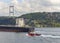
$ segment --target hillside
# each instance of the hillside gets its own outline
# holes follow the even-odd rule
[[[34,12],[36,13],[32,13],[24,14],[18,17],[19,18],[23,18],[27,19],[26,25],[34,27],[60,27],[60,12]],[[2,16],[1,18],[0,16],[0,25],[15,25],[16,23],[16,17],[12,18],[14,17],[6,17]]]
[[[35,12],[37,13],[33,13],[25,14],[19,17],[25,18],[30,20],[28,22],[27,24],[30,26],[39,27],[60,27],[60,12]]]
[[[0,16],[0,25],[15,25],[16,21],[15,22],[15,18],[11,17],[2,16],[1,18]]]

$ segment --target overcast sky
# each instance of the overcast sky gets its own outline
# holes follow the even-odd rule
[[[60,12],[60,0],[0,0],[0,16],[5,16],[9,15],[9,7],[10,5],[14,5],[15,7],[14,6],[15,12],[16,17],[17,16],[21,15],[25,13],[38,12],[44,12],[42,11],[49,12]]]

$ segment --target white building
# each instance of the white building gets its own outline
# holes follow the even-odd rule
[[[24,18],[17,18],[16,21],[16,25],[19,27],[25,27],[25,22]]]

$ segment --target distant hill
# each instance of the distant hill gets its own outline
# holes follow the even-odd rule
[[[27,19],[28,22],[26,22],[26,25],[34,27],[60,27],[60,12],[34,12],[36,13],[32,13],[24,14],[18,17],[19,18],[23,18]],[[16,24],[16,20],[15,22],[16,18],[17,17],[12,18],[14,17],[6,17],[2,16],[1,18],[0,16],[0,25],[15,25]]]
[[[19,17],[25,18],[30,20],[27,24],[31,25],[29,26],[40,27],[60,27],[60,12],[34,12],[36,13],[31,13],[25,14]],[[32,21],[33,21],[33,22],[32,23]]]
[[[15,17],[13,18],[14,17],[9,17],[4,16],[0,17],[0,25],[15,25],[16,21],[15,22]]]

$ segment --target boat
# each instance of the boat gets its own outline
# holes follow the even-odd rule
[[[6,32],[30,32],[34,31],[34,28],[27,27],[23,27],[11,26],[0,26],[0,33],[1,31]]]
[[[29,36],[33,36],[31,37],[36,36],[40,36],[41,34],[40,33],[32,32],[27,32],[29,33],[25,35]]]

